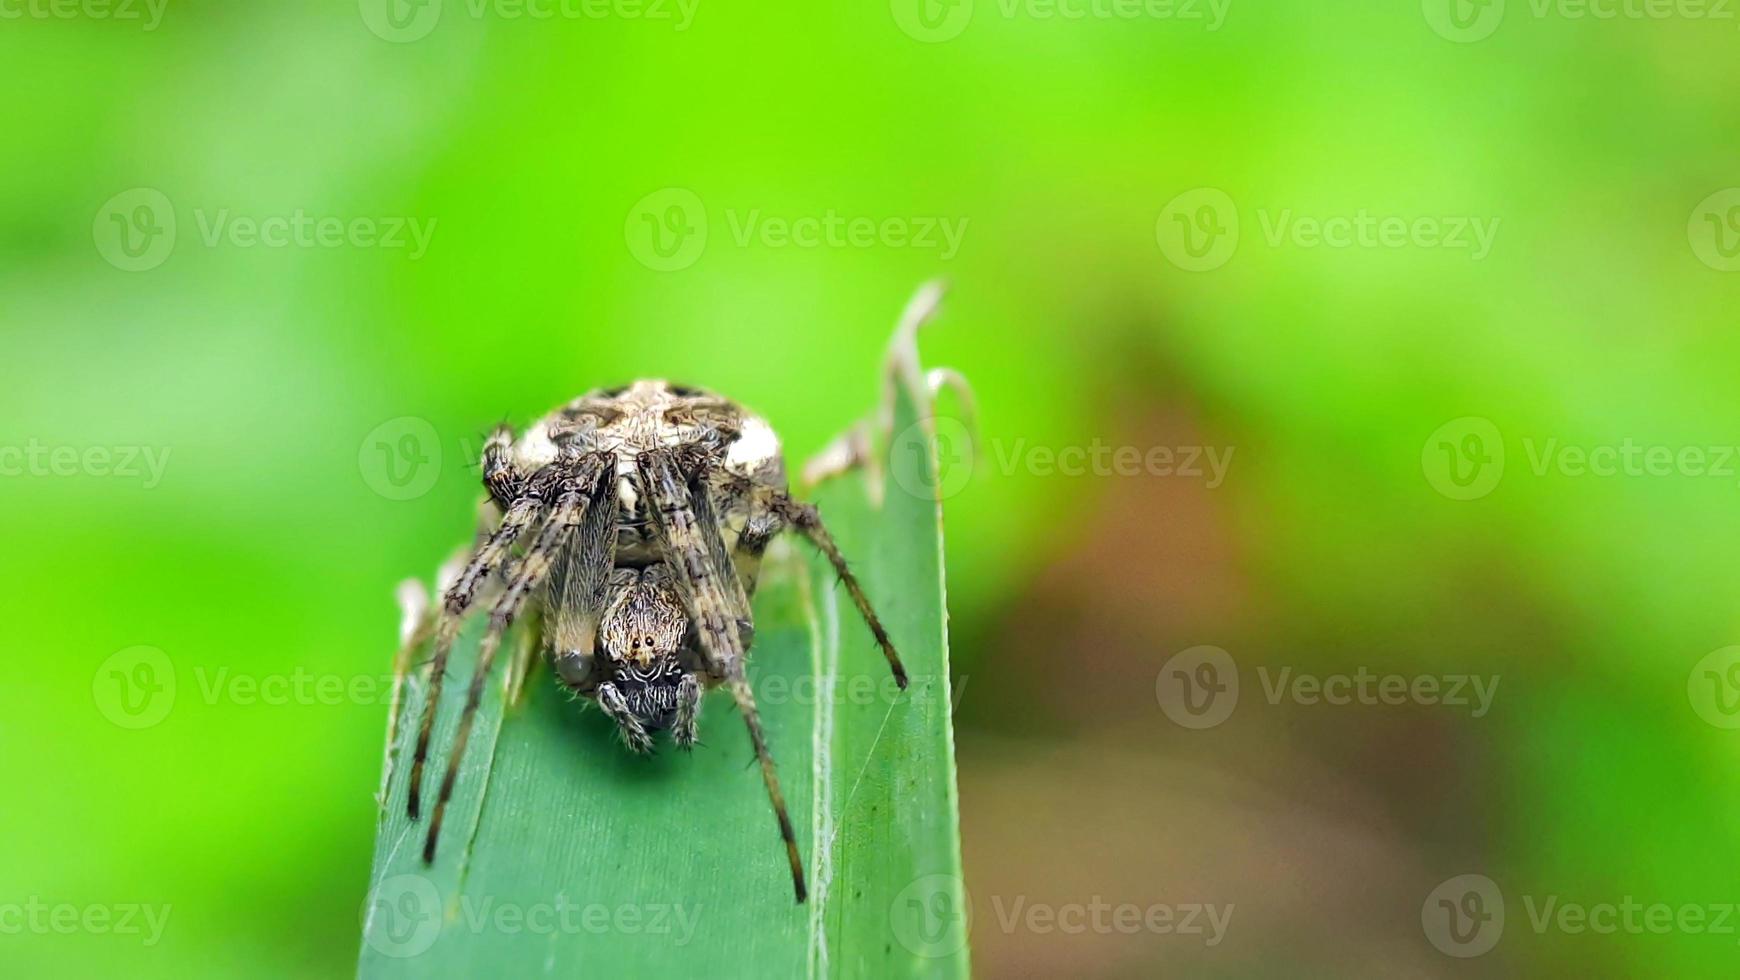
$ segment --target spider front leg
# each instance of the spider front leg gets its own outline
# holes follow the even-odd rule
[[[652,450],[638,457],[640,485],[652,505],[653,525],[698,634],[709,673],[723,681],[744,717],[786,848],[797,902],[806,901],[807,889],[794,832],[745,671],[745,655],[738,629],[740,584],[729,567],[720,567],[719,560],[727,554],[717,520],[701,520],[697,512],[713,517],[703,462],[697,465],[694,480],[684,473],[672,450]]]
[[[501,596],[490,612],[489,626],[479,648],[478,661],[467,692],[467,698],[451,750],[423,852],[425,864],[433,861],[446,808],[451,798],[477,709],[480,705],[488,673],[506,631],[530,595],[541,586],[556,557],[592,507],[609,506],[609,491],[614,471],[613,462],[597,455],[582,458],[561,492]]]
[[[434,627],[434,651],[431,662],[429,686],[417,735],[408,792],[408,813],[415,820],[420,814],[422,778],[449,655],[464,618],[484,581],[501,562],[509,549],[543,513],[544,504],[541,498],[526,496],[512,502],[497,528],[475,547],[471,558],[445,593],[440,616]],[[485,481],[494,481],[493,485],[505,486],[515,478],[507,456],[509,436],[505,429],[497,429],[484,448]]]
[[[633,712],[615,683],[607,681],[598,685],[595,694],[596,700],[604,714],[615,723],[627,747],[635,753],[644,755],[651,753],[653,746],[652,737],[640,720]]]
[[[679,748],[690,751],[698,742],[698,723],[703,690],[701,683],[693,673],[684,676],[678,688],[675,719],[672,728],[672,738]]]
[[[771,504],[820,551],[826,556],[875,638],[900,689],[908,687],[908,678],[902,662],[886,630],[824,523],[818,510],[812,505],[794,500],[780,490],[770,493]]]
[[[545,622],[546,641],[559,681],[578,693],[590,693],[598,681],[595,672],[598,629],[612,584],[617,540],[617,507],[601,506],[589,510],[570,547],[566,549],[549,581]],[[634,573],[628,573],[622,585],[634,581]]]
[[[722,493],[741,495],[750,501],[750,518],[745,527],[767,527],[762,521],[770,515],[781,523],[774,530],[792,527],[802,533],[811,544],[827,558],[881,648],[899,688],[904,690],[908,683],[907,674],[897,651],[863,589],[814,506],[794,499],[786,492],[777,488],[753,482],[722,470],[715,470],[712,480]],[[759,537],[758,546],[765,549],[765,537]],[[739,550],[745,546],[740,539]]]
[[[716,471],[714,492],[722,502],[721,510],[729,514],[744,514],[743,526],[733,546],[729,561],[736,571],[742,591],[748,596],[755,593],[766,549],[785,525],[783,519],[764,506],[758,506],[756,498],[751,495],[762,485],[734,476],[721,469]],[[752,625],[746,621],[744,625],[752,629]],[[745,648],[750,644],[746,638]]]

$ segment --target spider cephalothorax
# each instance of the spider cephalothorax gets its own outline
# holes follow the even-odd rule
[[[446,662],[463,616],[487,587],[495,601],[425,842],[424,860],[431,861],[487,673],[507,628],[528,603],[540,604],[544,647],[562,684],[597,703],[634,751],[649,751],[655,733],[668,729],[678,746],[694,746],[702,692],[715,685],[728,689],[745,718],[786,846],[798,899],[804,900],[805,886],[794,835],[743,668],[753,634],[750,606],[763,553],[775,533],[796,529],[828,557],[882,648],[901,688],[906,675],[886,633],[815,509],[790,497],[778,438],[765,420],[708,391],[642,380],[626,387],[590,392],[515,434],[504,425],[483,445],[482,473],[492,510],[464,567],[447,588],[433,631],[434,645],[426,704],[413,757],[408,805],[414,819],[420,812],[422,776]]]

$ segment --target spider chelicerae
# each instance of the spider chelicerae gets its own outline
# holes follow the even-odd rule
[[[798,902],[806,900],[805,877],[792,827],[744,668],[753,633],[750,605],[764,552],[775,534],[794,529],[826,556],[874,635],[901,689],[906,687],[906,670],[877,615],[815,508],[790,496],[779,440],[766,420],[708,391],[653,380],[584,394],[516,435],[504,425],[488,436],[482,451],[482,479],[488,495],[476,543],[434,612],[414,632],[401,658],[424,639],[434,638],[428,685],[409,778],[408,809],[413,820],[421,815],[423,775],[448,658],[463,619],[486,592],[494,601],[429,825],[422,858],[433,862],[445,813],[490,669],[509,625],[532,603],[542,615],[542,645],[562,686],[593,701],[615,723],[629,749],[645,754],[661,730],[686,749],[695,745],[702,693],[715,685],[729,690],[744,718],[785,846]]]

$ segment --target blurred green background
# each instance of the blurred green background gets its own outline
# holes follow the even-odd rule
[[[1732,600],[1740,555],[1740,401],[1733,394],[1740,201],[1740,27],[1730,7],[1497,3],[1153,3],[1017,0],[853,4],[575,1],[567,8],[493,0],[303,4],[3,0],[0,15],[0,453],[7,678],[0,686],[0,971],[9,976],[335,976],[351,972],[369,859],[398,580],[427,575],[470,533],[478,437],[499,419],[523,422],[589,387],[652,374],[731,392],[774,420],[798,461],[871,407],[889,326],[916,285],[942,275],[954,288],[924,352],[970,376],[981,404],[982,451],[944,446],[964,841],[977,973],[1109,976],[1732,976],[1740,917],[1716,921],[1740,896],[1740,675]],[[1328,704],[1272,687],[1282,670],[1319,679],[1358,673],[1497,682],[1488,711],[1413,696],[1398,704]],[[1098,907],[1234,907],[1219,938],[1090,918]],[[1548,904],[1667,906],[1675,925],[1598,934],[1542,913]],[[1112,465],[1116,449],[1216,452],[1225,468]],[[1180,704],[1231,668],[1240,688],[1215,725]],[[134,903],[165,911],[161,932],[99,921]],[[1051,460],[1099,446],[1108,454],[1067,476]],[[1218,674],[1189,671],[1205,644],[1226,652]],[[1486,922],[1472,933],[1444,916],[1443,897]],[[1611,476],[1578,460],[1613,449]]]

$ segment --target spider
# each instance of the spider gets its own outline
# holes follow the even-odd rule
[[[561,685],[593,702],[614,722],[630,751],[647,753],[661,730],[685,750],[695,745],[702,694],[717,685],[729,691],[743,716],[787,853],[797,901],[806,901],[805,879],[793,829],[744,668],[753,633],[750,605],[764,552],[776,533],[797,530],[829,560],[883,652],[901,690],[908,684],[904,667],[879,618],[814,507],[789,495],[779,439],[766,420],[711,392],[652,379],[586,393],[515,435],[507,425],[493,431],[483,445],[481,468],[488,501],[475,544],[427,630],[434,638],[427,696],[417,734],[409,782],[408,811],[417,820],[422,808],[423,776],[447,661],[461,624],[487,586],[495,599],[429,824],[422,860],[433,863],[445,813],[490,669],[509,626],[530,604],[542,613],[544,648]]]

